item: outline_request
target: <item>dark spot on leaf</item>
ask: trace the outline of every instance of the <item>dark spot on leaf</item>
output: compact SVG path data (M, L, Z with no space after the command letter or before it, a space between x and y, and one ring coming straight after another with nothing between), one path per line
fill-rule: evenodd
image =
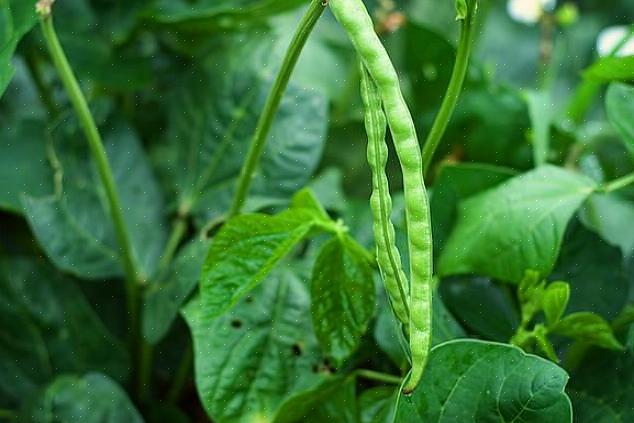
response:
M238 329L242 327L242 321L237 319L235 319L231 321L231 326L234 328Z
M292 346L292 351L295 356L301 356L302 352L302 348L300 344L298 343L294 343Z
M248 295L245 299L245 303L249 304L253 303L254 300L253 297L249 296Z

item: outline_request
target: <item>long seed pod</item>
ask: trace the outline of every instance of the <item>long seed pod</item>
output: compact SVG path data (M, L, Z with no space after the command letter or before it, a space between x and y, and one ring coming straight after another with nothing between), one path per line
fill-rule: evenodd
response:
M364 5L362 0L330 0L331 10L345 30L376 85L380 94L388 123L402 170L405 196L411 280L410 287L410 316L409 323L412 366L409 378L402 391L407 394L413 391L421 379L428 356L431 338L431 289L432 267L432 247L429 205L423 178L421 152L411 115L402 95L397 74L387 53L374 30L373 23Z
M365 126L368 137L367 158L372 174L372 193L370 201L373 217L373 224L376 247L377 260L389 299L395 314L400 321L407 325L409 324L408 288L408 282L402 267L401 258L395 242L395 231L391 220L392 204L389 188L389 183L385 170L388 158L388 148L385 140L387 124L378 90L362 62L360 66L361 78L361 92L365 110Z

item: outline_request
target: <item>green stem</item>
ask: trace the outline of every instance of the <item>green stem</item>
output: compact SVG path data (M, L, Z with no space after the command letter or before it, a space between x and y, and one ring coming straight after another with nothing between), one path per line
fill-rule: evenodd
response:
M175 375L173 383L167 394L167 402L174 404L179 400L186 382L189 377L193 362L193 351L192 344L190 343L184 353Z
M52 59L70 99L89 144L93 159L96 163L100 178L105 191L120 250L120 255L125 273L126 291L129 322L129 333L131 350L134 351L138 332L138 317L139 295L138 286L142 281L132 251L130 238L125 225L121 203L118 196L112 171L101 138L82 91L62 48L55 31L51 15L45 15L40 20L43 33Z
M609 182L602 185L599 190L606 193L612 192L626 187L634 183L634 172L633 172L626 175Z
M142 403L147 399L149 388L151 381L151 370L152 366L153 350L152 346L143 340L139 340L139 362L137 382L137 397Z
M180 215L175 220L172 227L172 231L158 265L158 269L157 274L160 276L166 271L174 256L187 230L187 219Z
M402 381L400 377L371 370L361 369L357 369L354 373L358 376L366 379L380 382L390 384L400 385Z
M449 84L442 103L422 150L423 168L424 173L427 172L433 158L435 152L443 136L457 104L463 85L467 71L475 30L475 24L478 4L477 0L469 2L470 9L467 16L462 22L460 36L456 54L456 58Z
M241 212L259 161L265 146L270 129L297 61L309 35L323 12L327 4L327 0L312 0L308 9L301 21L291 41L273 86L268 96L262 113L258 121L253 138L239 177L237 188L228 216L233 217Z

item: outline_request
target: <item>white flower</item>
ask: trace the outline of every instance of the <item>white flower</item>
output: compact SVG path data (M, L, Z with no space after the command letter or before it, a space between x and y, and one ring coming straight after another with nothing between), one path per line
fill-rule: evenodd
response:
M610 54L625 38L629 36L629 38L615 54L617 56L629 56L634 55L634 35L632 35L629 26L613 26L605 29L599 34L597 41L597 50L600 57L611 55Z
M535 24L540 20L545 11L550 11L554 10L556 4L556 0L508 0L507 6L507 10L512 19L527 24Z

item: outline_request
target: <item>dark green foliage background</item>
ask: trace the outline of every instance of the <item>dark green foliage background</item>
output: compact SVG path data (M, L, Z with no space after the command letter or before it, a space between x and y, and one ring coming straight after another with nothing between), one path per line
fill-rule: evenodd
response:
M306 0L57 0L53 12L58 34L101 130L121 198L134 256L144 275L140 336L152 351L145 394L134 384L140 370L126 347L127 320L116 238L98 173L37 26L33 0L0 0L0 421L49 422L347 422L501 422L604 423L634 421L634 188L601 194L597 188L634 170L634 58L596 60L596 37L605 26L634 23L633 1L571 1L580 11L576 23L554 28L547 83L540 82L540 28L512 21L502 0L481 0L474 51L461 98L429 172L437 284L433 310L433 349L424 382L412 397L398 398L396 385L363 378L358 368L401 377L408 366L399 330L370 259L374 238L368 201L371 185L355 54L343 31L327 10L308 41L277 114L245 208L258 214L239 218L220 228L262 107ZM366 1L396 67L422 143L433 121L452 73L458 31L453 0ZM571 295L565 313L591 312L601 317L598 328L551 338L558 364L508 344L522 321L516 291L526 269L538 270L547 281L568 281ZM389 172L399 248L407 251L399 166L390 150ZM187 222L175 259L165 266L159 261L177 215ZM575 122L566 114L589 79L597 86L586 113ZM171 387L191 353L194 365L176 396ZM599 336L613 351L590 346L592 336ZM386 22L400 22L393 31L384 30Z

